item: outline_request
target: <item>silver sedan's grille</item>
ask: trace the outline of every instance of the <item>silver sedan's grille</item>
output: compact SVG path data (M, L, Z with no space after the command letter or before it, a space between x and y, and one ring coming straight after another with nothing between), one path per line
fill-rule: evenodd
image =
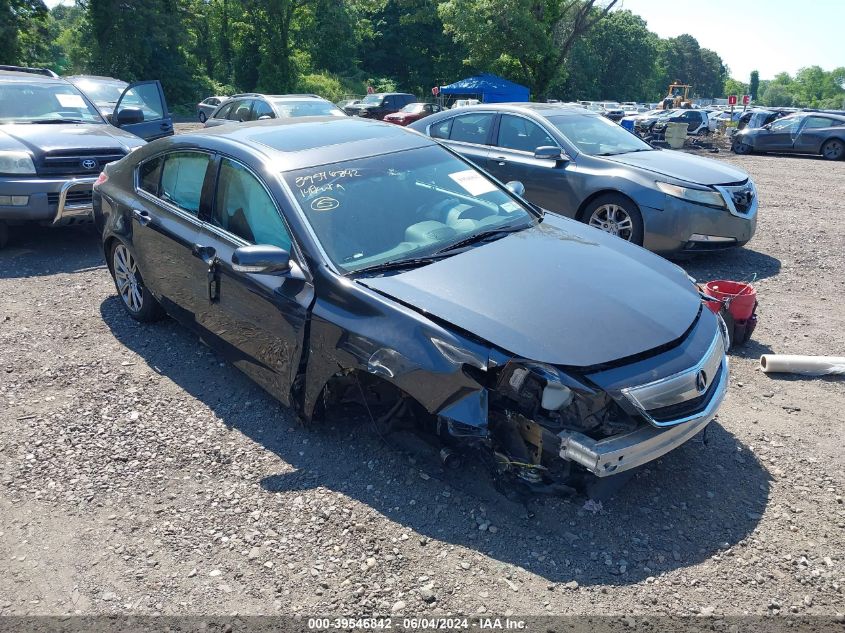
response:
M715 397L720 397L727 379L727 364L722 334L718 333L702 359L694 366L680 373L643 385L623 389L622 393L641 413L652 424L659 427L671 426L682 423L696 417L708 408Z
M726 202L730 211L735 215L744 216L752 212L755 207L757 194L755 186L749 179L744 182L738 184L720 185L714 186L722 195Z

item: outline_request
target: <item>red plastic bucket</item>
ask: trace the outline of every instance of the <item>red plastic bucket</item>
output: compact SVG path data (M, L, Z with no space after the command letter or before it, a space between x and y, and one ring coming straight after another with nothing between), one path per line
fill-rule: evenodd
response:
M750 318L753 314L756 303L756 289L749 283L725 280L713 280L705 284L706 294L723 302L736 321L743 321ZM710 305L715 302L708 302L708 307L717 312L716 306Z

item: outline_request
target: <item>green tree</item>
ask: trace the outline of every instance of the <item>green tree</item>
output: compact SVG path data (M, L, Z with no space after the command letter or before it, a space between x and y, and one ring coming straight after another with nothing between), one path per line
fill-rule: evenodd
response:
M618 0L605 0L602 4L595 0L447 0L439 4L438 10L446 32L467 51L465 65L474 70L490 70L508 75L528 85L536 98L546 97L549 87L563 70L573 47L584 35L609 13Z
M29 64L39 57L39 52L34 48L42 43L37 36L33 36L33 30L42 26L48 14L47 7L42 0L0 0L0 64Z
M794 105L794 99L786 87L778 83L770 83L761 95L760 101L763 105L775 107L790 107Z
M729 77L724 83L724 88L722 94L723 97L727 97L731 95L742 96L740 95L748 94L749 86L739 81Z
M759 93L759 86L760 84L759 73L756 69L750 72L749 93L752 100L756 101Z

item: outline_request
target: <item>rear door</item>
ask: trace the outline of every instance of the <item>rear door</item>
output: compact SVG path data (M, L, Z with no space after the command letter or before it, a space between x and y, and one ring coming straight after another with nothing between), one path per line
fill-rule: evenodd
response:
M196 312L202 309L207 265L195 256L194 247L201 235L200 208L210 200L208 185L211 177L212 157L210 153L192 150L171 152L150 158L139 165L136 177L136 195L131 209L132 245L147 286L162 302L170 313L188 326L196 325Z
M126 130L148 141L167 136L173 135L173 121L168 109L161 83L157 80L132 83L124 90L115 107L112 124Z
M302 349L306 319L313 299L313 285L301 278L237 272L232 265L232 255L238 247L254 244L278 246L292 253L292 259L302 261L292 244L291 233L270 190L255 173L241 163L229 158L220 158L214 203L204 225L200 247L215 257L213 287L202 318L203 337L234 364L284 403L289 404L290 387L297 372Z
M476 164L484 170L487 166L487 160L490 153L490 146L496 114L492 112L477 111L450 118L432 125L430 129L430 135L447 143L451 148Z
M830 118L819 116L807 116L804 121L798 132L794 144L794 150L797 152L818 154L821 153L821 144L828 138L827 131L834 126L834 121Z
M504 183L514 180L522 182L525 187L525 198L543 208L571 217L576 213L577 205L567 167L574 169L574 163L568 162L534 158L534 152L539 147L560 147L559 143L544 129L536 122L521 116L512 114L502 114L499 121L495 141L487 159L486 166L487 171Z

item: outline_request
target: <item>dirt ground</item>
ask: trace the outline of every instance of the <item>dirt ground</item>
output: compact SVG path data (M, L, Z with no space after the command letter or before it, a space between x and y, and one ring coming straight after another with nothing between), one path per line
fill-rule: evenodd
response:
M696 279L757 279L760 323L752 342L732 356L730 393L704 444L700 437L646 468L597 507L580 499L542 499L523 506L497 494L479 471L443 472L429 454L408 452L358 421L304 429L291 414L171 320L143 327L124 315L94 234L87 230L18 229L0 264L0 614L448 614L841 614L845 612L844 379L764 376L757 368L761 352L845 355L845 166L811 158L710 156L742 167L755 178L762 198L757 235L745 249L681 262Z

